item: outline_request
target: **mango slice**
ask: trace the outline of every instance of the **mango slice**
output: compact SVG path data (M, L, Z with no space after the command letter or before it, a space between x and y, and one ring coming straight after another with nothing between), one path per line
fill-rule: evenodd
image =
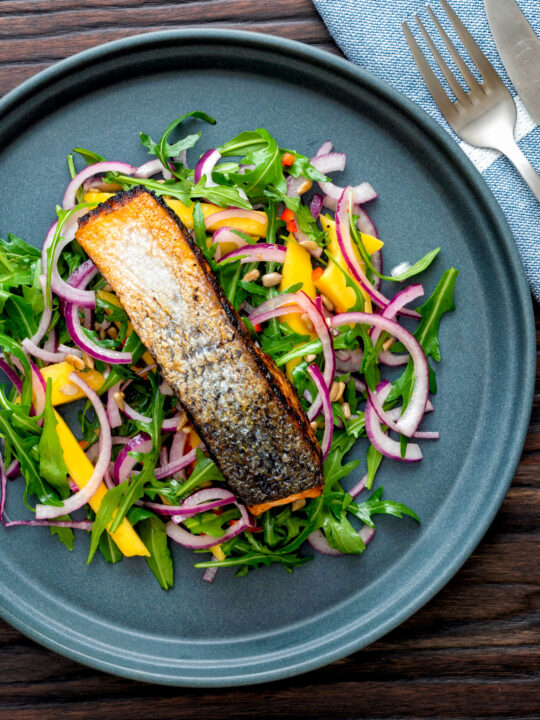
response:
M66 361L43 367L41 371L46 383L49 378L52 378L52 392L51 399L53 406L56 406L71 402L86 397L83 391L76 385L70 382L68 378L73 371L77 372L71 364ZM100 373L94 370L88 370L77 374L89 384L91 388L98 393L106 379Z
M64 460L71 478L81 490L89 481L93 472L94 468L68 426L58 413L55 413L58 424L57 433L62 447ZM128 520L125 517L120 526L111 536L124 556L150 556L150 553ZM107 491L106 486L102 483L88 503L94 511L98 511L102 500Z
M298 243L293 236L289 235L286 244L287 250L282 269L282 279L280 285L280 292L292 286L302 282L302 290L313 300L316 296L316 290L312 280L312 263L310 254L302 247ZM309 330L299 314L291 314L280 315L280 321L288 324L293 331L303 335L315 336L314 332ZM289 379L292 380L292 370L301 362L301 358L295 358L286 364L286 373Z
M372 305L370 297L360 286L352 276L348 269L340 249L336 234L335 221L328 216L321 214L320 219L322 227L326 231L328 239L328 251L336 260L340 264L339 269L331 259L324 272L315 282L316 289L329 298L338 312L343 313L355 306L355 294L352 288L347 287L345 278L340 269L341 267L351 279L359 288L365 300L364 312L372 312ZM365 247L367 252L371 254L382 247L383 243L376 238L366 235ZM357 260L363 265L358 248L353 248Z

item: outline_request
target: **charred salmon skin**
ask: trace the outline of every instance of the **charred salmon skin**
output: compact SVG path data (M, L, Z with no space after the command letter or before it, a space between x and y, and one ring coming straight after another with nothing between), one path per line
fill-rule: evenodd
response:
M173 212L157 197L141 186L119 193L94 209L79 221L76 238L116 292L138 335L153 357L200 435L209 454L217 464L235 494L257 515L269 507L320 494L323 483L321 452L315 436L292 386L270 357L263 353L252 340L240 317L226 298L208 264L187 230Z

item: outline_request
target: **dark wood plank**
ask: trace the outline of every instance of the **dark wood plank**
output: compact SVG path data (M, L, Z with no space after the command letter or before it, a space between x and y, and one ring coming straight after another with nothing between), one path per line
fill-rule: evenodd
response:
M459 718L501 720L540 718L540 481L540 375L525 448L511 488L494 523L463 569L430 603L400 627L370 647L328 667L290 680L266 685L228 690L202 691L159 687L130 681L96 672L41 647L0 621L0 720L114 719L171 718L203 720L245 718L293 718L313 720L371 718ZM4 0L0 2L0 95L55 61L103 42L153 30L193 25L236 27L290 37L339 53L309 0L182 0ZM537 337L540 344L540 309L536 307Z

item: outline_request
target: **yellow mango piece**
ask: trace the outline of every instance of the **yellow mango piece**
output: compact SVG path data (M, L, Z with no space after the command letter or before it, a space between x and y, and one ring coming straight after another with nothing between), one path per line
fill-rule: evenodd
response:
M210 547L209 549L218 560L225 560L226 557L222 549L220 544Z
M83 198L83 202L88 203L93 203L97 204L101 203L105 201L114 195L114 193L97 191L98 190L90 190L84 194Z
M302 282L302 290L313 300L316 296L316 290L312 280L312 263L310 254L298 244L292 233L286 241L287 250L282 269L282 279L280 285L281 292L294 285ZM314 337L314 333L310 332L299 314L290 313L280 316L280 321L288 324L291 329L300 334ZM295 358L286 364L286 374L292 382L292 371L300 362L302 358Z
M372 312L372 306L370 297L356 281L348 270L347 265L340 249L336 234L335 221L328 216L321 214L320 219L323 229L327 232L328 242L327 248L329 253L338 263L340 267L339 269L331 259L324 272L315 282L316 288L330 299L337 311L341 313L349 310L355 305L355 294L352 288L347 287L345 279L340 269L341 267L351 279L359 288L365 300L364 312ZM353 245L353 250L358 261L364 267L359 251ZM371 238L379 243L378 247L374 244L375 250L383 245L377 238Z
M223 220L213 223L208 226L208 231L213 231L221 227L227 226L253 236L260 238L266 237L267 225L267 215L263 212L257 211L253 211L260 221L249 218L240 217ZM190 208L177 199L165 196L164 199L167 204L178 216L184 225L189 229L193 229L193 219L194 203ZM201 208L205 218L215 213L223 211L225 209L209 203L201 203Z
M221 227L227 226L258 238L262 238L266 237L267 225L267 217L264 212L253 211L260 218L260 222L254 219L241 217L218 221L208 227L208 231L213 231ZM187 228L193 229L193 216L194 204L190 207L186 206L179 200L175 198L164 196L165 202L176 214ZM101 192L93 190L89 190L83 197L83 202L93 203L98 204L112 197L114 193ZM225 209L210 203L201 203L201 208L205 218L215 213L223 211Z
M50 377L52 381L52 386L51 401L53 406L61 405L67 403L86 397L82 390L68 379L71 372L75 372L98 393L106 379L99 372L90 369L84 372L75 371L74 367L69 363L65 361L42 368L41 372L46 383Z
M380 239L368 234L364 233L360 233L360 236L367 253L370 255L379 250L385 245Z
M201 440L199 436L195 430L191 429L188 437L188 441L191 448L192 449L196 448L197 447L201 444Z
M97 290L97 296L98 298L107 302L119 308L123 308L117 296L112 292L107 291L103 290Z
M302 290L311 298L315 298L316 292L312 279L312 267L311 256L304 248L299 245L294 237L291 234L286 241L287 250L282 268L282 279L280 283L280 293L288 288L302 282ZM310 334L305 323L301 318L299 314L286 314L280 317L281 322L286 322L295 331L302 334Z
M59 414L55 412L57 423L57 432L63 452L64 461L68 469L69 475L77 486L81 489L88 483L92 475L94 468L68 426ZM125 517L120 526L111 536L124 556L150 556L149 552L129 521ZM94 511L98 511L103 498L107 491L106 486L102 483L88 503Z

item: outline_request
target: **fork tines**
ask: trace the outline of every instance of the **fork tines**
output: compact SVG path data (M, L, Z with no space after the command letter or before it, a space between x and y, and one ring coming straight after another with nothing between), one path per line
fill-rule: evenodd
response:
M455 104L448 97L445 90L432 70L426 58L406 22L402 22L402 28L414 59L430 92L441 111L450 120L457 113L456 104L466 105L470 103L470 98L440 53L420 18L415 14L415 19L426 42L445 78L457 99ZM440 0L443 8L469 55L474 62L485 81L500 81L494 69L471 35L446 0ZM472 93L484 92L483 87L475 78L436 16L431 6L427 5L427 9L440 36L444 42L464 79Z

